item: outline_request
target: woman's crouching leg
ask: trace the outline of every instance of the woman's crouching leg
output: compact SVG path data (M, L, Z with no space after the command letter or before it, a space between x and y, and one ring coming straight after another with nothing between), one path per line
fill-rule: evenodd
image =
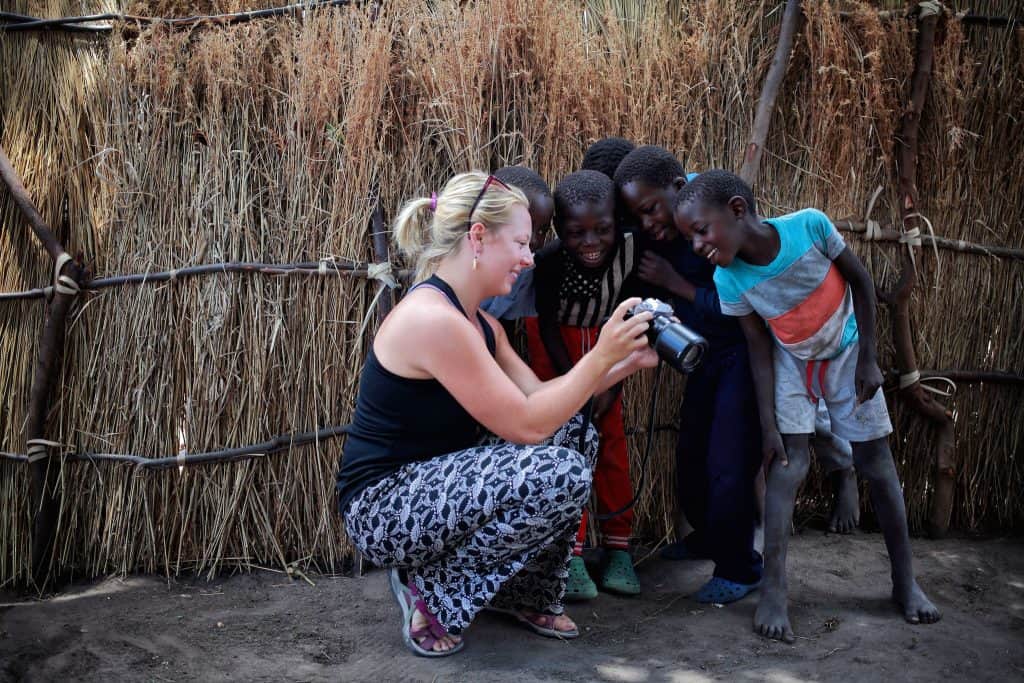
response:
M355 544L377 565L405 567L430 610L450 633L459 634L483 607L489 605L505 583L526 567L545 575L563 573L582 509L590 495L591 469L585 457L570 448L551 446L523 446L503 442L492 446L482 446L406 466L398 474L371 488L349 507L346 523ZM557 604L564 586L564 576L553 576L546 600ZM547 559L561 554L561 560Z
M473 532L436 561L410 569L410 575L424 595L433 595L428 603L449 630L458 634L481 609L490 605L560 611L566 576L566 569L582 510L590 495L591 469L585 458L576 451L558 446L520 446L505 444L494 451L491 475L470 490L472 513L478 521Z

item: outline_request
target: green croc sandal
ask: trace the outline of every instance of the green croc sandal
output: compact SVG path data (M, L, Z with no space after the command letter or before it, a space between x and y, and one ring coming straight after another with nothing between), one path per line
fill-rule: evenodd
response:
M568 601L581 601L595 599L598 594L597 587L589 575L586 568L582 557L573 555L568 567L568 577L564 599Z
M608 550L606 564L600 580L600 585L604 590L622 595L640 595L640 585L639 580L635 572L630 554L623 550Z

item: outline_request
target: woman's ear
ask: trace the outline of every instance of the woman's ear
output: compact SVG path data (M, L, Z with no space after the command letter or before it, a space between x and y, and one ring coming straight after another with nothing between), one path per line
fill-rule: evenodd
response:
M484 236L486 232L486 228L481 222L472 223L467 235L471 243L482 245Z

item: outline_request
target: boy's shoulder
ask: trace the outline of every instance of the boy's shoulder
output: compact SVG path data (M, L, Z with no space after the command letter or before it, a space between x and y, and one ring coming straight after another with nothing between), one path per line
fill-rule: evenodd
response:
M768 222L776 226L795 227L815 227L825 225L831 227L833 223L824 212L817 208L809 207L790 213L781 215L777 217L765 219Z

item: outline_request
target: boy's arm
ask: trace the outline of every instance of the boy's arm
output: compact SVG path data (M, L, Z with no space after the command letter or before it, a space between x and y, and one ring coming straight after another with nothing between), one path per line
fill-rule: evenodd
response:
M535 268L536 302L538 317L538 327L542 343L555 370L560 375L564 375L571 369L572 365L566 346L561 334L557 320L557 293L558 284L551 267L551 263L556 262L554 258L538 260Z
M858 403L866 402L874 396L883 383L883 377L877 362L876 317L876 301L873 281L860 260L847 246L833 262L839 272L850 285L859 337L859 350L855 373L855 387Z
M642 258L639 273L641 279L669 291L673 295L692 304L695 310L707 318L723 318L730 317L722 312L717 290L713 287L699 287L695 285L674 269L669 261L660 255L647 251Z
M776 456L784 467L788 465L788 460L777 425L775 414L773 347L774 343L763 319L755 312L739 317L739 324L746 338L754 381L762 433L763 466L766 475L773 460Z

